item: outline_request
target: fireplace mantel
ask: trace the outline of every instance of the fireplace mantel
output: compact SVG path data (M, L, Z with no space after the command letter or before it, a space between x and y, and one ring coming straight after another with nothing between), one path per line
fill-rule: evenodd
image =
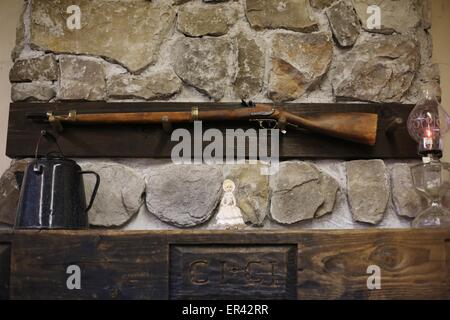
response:
M0 233L0 298L23 299L156 299L237 298L268 299L450 299L450 230L399 230L364 229L360 230L236 231L203 231L195 230L167 231L103 231L99 230L79 231L4 231ZM79 267L81 272L81 289L68 290L67 283L74 265ZM368 279L378 266L380 271L381 289L368 290Z

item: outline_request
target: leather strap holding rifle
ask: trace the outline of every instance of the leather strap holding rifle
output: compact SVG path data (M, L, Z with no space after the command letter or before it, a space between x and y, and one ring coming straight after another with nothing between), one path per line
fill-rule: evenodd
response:
M95 124L140 124L183 123L197 121L240 121L244 120L275 121L282 127L289 125L299 127L307 130L342 139L372 146L376 144L378 118L377 114L352 112L346 113L327 113L311 116L299 116L268 104L257 104L253 107L248 107L232 109L210 110L201 110L194 108L190 111L172 111L113 113L96 113L78 114L74 110L65 115L56 115L52 113L40 114L27 114L28 119L41 122L48 122L60 128L62 123Z

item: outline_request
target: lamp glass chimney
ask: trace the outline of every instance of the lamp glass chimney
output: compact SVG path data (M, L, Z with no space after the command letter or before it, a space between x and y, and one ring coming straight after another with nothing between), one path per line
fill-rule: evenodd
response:
M418 150L420 155L425 156L442 157L442 139L445 134L450 129L450 117L440 104L435 96L432 94L430 90L424 90L422 97L412 111L409 116L407 125L409 134L418 144Z

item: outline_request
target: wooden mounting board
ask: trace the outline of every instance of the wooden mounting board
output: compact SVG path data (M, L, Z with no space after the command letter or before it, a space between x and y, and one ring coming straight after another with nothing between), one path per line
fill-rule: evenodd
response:
M287 104L284 109L302 115L326 112L360 112L379 113L379 127L377 144L373 147L365 146L328 137L317 134L307 133L293 129L280 138L280 159L306 158L311 159L368 159L375 158L388 159L417 158L416 144L409 136L406 129L406 120L412 108L411 105L377 104ZM170 158L172 148L178 142L170 142L171 135L163 130L161 125L116 125L72 126L66 125L64 132L59 137L59 142L67 157ZM34 123L26 118L28 112L66 112L73 109L80 113L149 111L174 110L189 110L193 107L221 109L237 105L226 103L172 103L168 102L140 103L70 102L58 103L13 103L10 107L7 147L6 155L13 158L20 158L34 156L36 142L42 129L51 129L50 125ZM204 123L203 130L214 126L224 132L225 128L232 129L257 127L252 123L223 122L218 124ZM386 135L386 127L394 117L400 117L405 121L392 135ZM40 153L45 154L55 148L43 143ZM187 124L182 126L189 129L193 126Z
M212 298L291 299L450 299L450 230L394 230L367 229L359 230L320 231L316 230L280 231L152 231L133 232L113 231L24 231L0 233L0 266L10 265L10 270L0 272L0 297L8 297L12 299L186 299ZM68 278L67 267L77 265L81 271L81 290L69 290L65 284ZM371 290L367 289L368 266L379 266L381 281L381 290Z

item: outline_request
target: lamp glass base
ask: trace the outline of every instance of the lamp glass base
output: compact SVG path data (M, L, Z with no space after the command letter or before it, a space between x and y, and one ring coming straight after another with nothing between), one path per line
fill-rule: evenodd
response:
M450 228L450 212L441 206L432 206L421 212L412 222L412 227L417 228Z

